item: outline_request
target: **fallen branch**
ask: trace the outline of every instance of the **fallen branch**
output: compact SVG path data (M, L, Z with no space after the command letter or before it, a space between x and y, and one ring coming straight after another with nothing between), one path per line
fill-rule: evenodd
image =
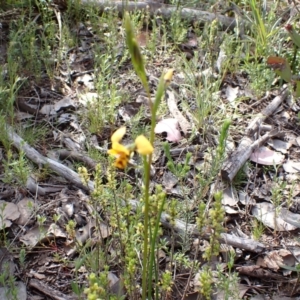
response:
M164 212L161 217L161 221L162 225L166 228L173 228L177 234L181 235L188 234L186 233L196 236L200 236L206 239L209 239L211 235L210 232L205 232L205 229L200 233L196 225L192 224L187 224L179 219L175 220L175 226L170 224L170 216ZM256 253L260 253L265 250L265 246L263 244L253 240L252 239L242 238L232 235L225 233L221 234L220 242L237 248L244 249Z
M85 155L79 153L75 151L70 151L65 149L61 149L56 151L56 154L58 154L60 160L62 160L69 159L73 161L80 162L84 163L90 170L95 170L95 168L97 164L97 162Z
M82 0L81 3L83 5L90 5L92 4L98 7L101 12L112 9L117 10L120 16L122 16L124 11L132 12L137 10L139 11L143 10L148 12L152 18L157 15L169 20L171 16L178 11L181 19L193 23L197 22L202 25L205 23L210 23L215 20L219 22L224 31L228 29L232 30L236 27L236 22L234 18L227 17L222 15L199 10L198 9L184 8L177 10L176 6L167 5L160 3L147 1L143 2L138 2L128 1L126 4L125 1L118 1L96 0L93 1L89 0Z
M18 135L17 135L9 125L7 125L7 129L8 137L13 145L20 151L24 152L27 158L39 165L46 166L57 173L59 175L65 178L78 187L87 191L93 191L94 187L94 183L91 181L88 182L88 186L83 185L79 175L74 171L62 164L49 158L45 157L38 152L32 147L28 144ZM164 212L161 217L161 223L164 227L169 228L173 228L175 232L181 235L186 234L191 234L195 236L202 236L208 239L209 237L209 233L204 234L199 232L195 224L188 224L178 219L175 220L175 224L171 226L170 219L171 219L169 215ZM250 239L242 239L229 234L223 233L221 237L221 242L243 249L253 252L258 253L262 252L266 247L262 244ZM132 200L130 203L134 211L140 202Z
M63 293L51 287L39 280L33 279L32 278L29 282L29 286L34 288L38 290L44 294L55 300L74 300L79 298L75 295L70 296Z
M254 150L265 143L269 138L274 136L277 132L272 131L255 140L255 134L258 130L262 124L262 122L274 112L280 104L284 101L288 94L288 91L286 87L284 87L281 92L281 94L275 97L270 104L257 115L249 125L246 130L246 135L243 137L239 146L229 157L224 163L221 172L222 179L228 181L232 181L240 169L247 161Z
M251 122L247 128L246 131L246 135L250 136L257 132L260 127L265 119L272 115L279 106L286 98L288 94L288 90L286 84L282 89L280 95L276 96L261 112L261 113L256 116Z
M259 266L255 265L252 265L248 266L237 267L237 269L236 269L239 273L239 274L257 278L262 279L269 280L271 279L276 280L281 282L287 280L285 277L279 274L274 273ZM290 281L292 280L288 279L289 282L292 282Z
M55 172L59 175L65 178L74 184L78 187L86 191L93 190L94 186L93 182L90 181L87 187L83 184L79 175L74 171L62 164L52 159L46 157L42 155L21 138L19 135L17 135L9 125L6 125L7 134L10 141L13 145L15 147L20 151L24 152L27 158L28 158L35 163L40 166L48 166L51 170Z
M177 235L182 236L186 235L186 234L198 237L202 237L206 239L210 239L210 234L209 230L203 229L204 230L200 233L197 227L197 225L193 224L187 224L179 219L175 219L175 223L171 222L171 218L167 213L162 213L160 221L164 228L173 229ZM252 239L242 238L232 235L225 233L221 234L220 242L237 248L244 249L256 253L260 253L266 249L266 248L263 244L253 240ZM131 200L130 203L134 210L136 209L139 204L139 202L135 200Z

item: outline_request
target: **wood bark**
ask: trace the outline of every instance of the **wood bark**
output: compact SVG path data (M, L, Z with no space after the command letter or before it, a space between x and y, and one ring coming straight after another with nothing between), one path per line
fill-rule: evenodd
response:
M163 212L160 221L164 228L173 229L177 235L182 236L187 235L185 234L191 235L197 237L202 237L205 239L209 240L210 236L209 230L203 229L201 233L195 224L187 224L179 219L175 219L175 223L171 222L171 218L168 214ZM251 239L243 238L225 233L221 234L220 242L237 248L244 249L251 252L258 253L263 252L266 248L262 243L255 241ZM139 202L135 200L129 201L134 210L139 204Z
M94 5L99 8L100 12L104 12L106 10L116 10L121 17L125 11L131 12L136 11L147 11L151 17L156 16L160 16L168 20L177 10L176 6L167 5L160 3L149 1L142 2L138 2L128 1L128 5L125 1L118 1L96 0L82 0L81 3L83 5ZM186 8L178 9L181 19L191 22L191 23L198 22L199 24L210 23L215 20L217 20L224 30L228 29L232 30L236 27L236 22L234 18L227 17L217 13L213 13L196 9Z
M29 282L29 286L38 290L44 294L55 300L75 300L79 298L75 295L72 296L66 295L59 291L49 286L43 282L39 280L35 279L31 279Z
M79 153L75 151L70 151L65 149L61 149L55 152L58 154L60 160L70 159L71 161L82 162L86 165L89 169L94 170L97 164L98 163L89 157Z

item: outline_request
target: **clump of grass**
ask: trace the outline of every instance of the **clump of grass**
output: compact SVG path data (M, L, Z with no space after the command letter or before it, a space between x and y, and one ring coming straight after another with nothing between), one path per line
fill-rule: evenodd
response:
M19 157L14 158L11 150L7 150L7 159L3 160L4 171L4 175L2 179L3 182L15 186L21 187L25 187L28 177L31 172L31 169L29 164L25 156L24 152L21 151L18 156Z
M259 220L253 219L252 224L252 235L255 240L259 240L262 236L266 228L263 223L258 221Z

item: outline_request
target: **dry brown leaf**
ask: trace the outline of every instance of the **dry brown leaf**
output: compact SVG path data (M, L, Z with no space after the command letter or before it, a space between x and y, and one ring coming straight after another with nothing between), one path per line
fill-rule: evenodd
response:
M46 115L55 115L59 111L62 109L75 109L75 107L76 107L74 102L71 98L67 97L64 97L64 98L54 104L46 104L41 108L39 112Z
M141 31L137 34L136 38L138 43L140 47L144 47L148 45L147 44L150 38L149 32L145 31Z
M281 164L284 160L285 157L282 154L271 150L266 147L260 147L251 154L250 159L250 160L259 164L266 165L274 165Z
M13 276L16 269L16 266L14 262L13 257L7 249L8 248L2 247L0 249L0 272L6 280L9 276Z
M13 203L0 200L0 212L1 216L0 221L0 228L6 228L11 226L12 222L19 218L20 217L20 213L17 206Z
M109 287L112 293L119 296L119 297L124 296L125 292L123 287L124 287L123 281L117 277L114 273L110 272L109 272L107 276L108 277Z
M283 169L284 167L285 172L292 173L299 173L300 171L300 163L296 161L288 160L287 162L283 164Z
M271 140L267 143L277 151L279 151L284 154L288 152L286 151L291 147L292 143L291 142L287 142L277 139L273 139Z
M279 249L281 250L272 251L266 254L264 258L260 257L258 259L256 263L256 265L266 268L269 268L274 270L277 271L284 265L292 267L294 266L296 261L294 257L291 252L285 249Z
M223 206L224 211L228 214L238 214L239 212L240 211L236 210L229 206L225 205L226 206Z
M236 100L236 99L238 95L239 91L239 87L237 86L238 87L233 87L229 85L228 85L225 92L226 94L227 99L234 108L236 105L237 104L233 102Z
M252 266L245 266L237 267L236 270L241 274L242 274L253 277L260 278L264 278L283 279L284 277L268 270L264 269L259 266L255 265L250 265Z
M237 193L234 187L230 186L224 190L223 195L222 204L225 205L234 206L238 203L239 199L238 198Z
M178 108L175 97L174 93L170 91L168 91L166 92L167 96L167 102L169 110L172 115L178 122L182 131L186 135L191 128L191 126L190 124Z
M58 224L52 223L49 227L47 231L47 236L52 236L56 238L67 238L67 237L66 233L57 225Z
M156 134L160 134L164 132L168 133L166 139L171 142L177 142L181 139L181 135L179 130L178 127L178 120L169 118L171 119L164 119L160 121L156 124L155 131Z
M37 279L41 280L46 278L47 277L43 274L37 272L33 270L30 270L29 274L31 275Z
M276 212L276 209L273 204L267 202L263 202L255 205L252 209L252 214L260 221L266 226L267 226L278 231L286 231L295 230L297 227L290 224L284 221L280 216L279 212Z
M40 225L36 225L36 226L32 228L24 235L20 238L20 241L24 243L25 245L33 248L34 247L43 239L46 237L46 233L49 227L48 226Z
M99 237L100 239L104 239L111 235L112 231L110 227L106 224L103 222L100 223L100 225L99 227L98 225L94 219L92 219L88 221L88 222L81 230L81 231L76 233L76 238L78 242L84 244L86 240L92 236L92 232L95 227L98 226L97 229L99 232L100 230Z
M16 222L19 225L24 225L28 223L30 219L30 217L34 209L35 205L33 199L27 198L25 198L23 199L17 203L18 209L20 213L20 216Z
M163 176L162 183L165 188L169 191L170 190L178 183L178 179L177 178L173 173L166 171Z
M83 93L78 95L78 99L80 104L84 105L82 106L87 106L89 103L92 104L96 103L99 99L99 94L94 92L86 92L88 93Z
M298 228L300 228L300 215L297 213L293 213L289 211L289 210L285 208L281 208L279 216L286 222Z

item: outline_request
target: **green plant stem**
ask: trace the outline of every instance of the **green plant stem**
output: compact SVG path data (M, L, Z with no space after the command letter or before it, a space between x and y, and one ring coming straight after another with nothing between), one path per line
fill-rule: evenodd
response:
M296 60L298 49L296 45L294 45L293 58L291 66L291 68L294 75L296 71Z
M149 242L148 244L149 210L149 200L150 178L150 168L152 160L152 154L150 154L147 161L146 157L143 158L144 164L144 175L145 173L144 182L145 189L144 206L144 241L143 261L142 284L142 300L146 300L147 291L146 287L148 281L148 292L151 296L152 286L151 287L152 280L152 276L150 276L147 279L147 271L149 266L148 261L148 248ZM151 121L150 138L150 142L153 146L155 135L154 130L156 122L155 115L155 110L153 106L150 98L150 94L148 94L149 98L149 102L151 109ZM150 263L150 274L152 275L152 267L152 263ZM152 242L153 244L153 239Z
M146 156L143 157L144 165L144 175L145 173L144 182L145 186L144 211L144 233L143 262L142 283L142 300L146 300L147 288L146 290L147 284L147 272L149 264L148 263L148 238L149 216L149 199L150 177L150 167L152 159L152 155L149 155L148 160L148 162Z
M158 229L159 229L160 219L164 207L165 197L159 208L158 215L157 213L154 231L151 241L150 256L149 269L148 288L148 299L151 299L152 283L152 274L154 263L155 250L155 246L157 241ZM157 271L156 274L156 283L158 280L157 275Z

